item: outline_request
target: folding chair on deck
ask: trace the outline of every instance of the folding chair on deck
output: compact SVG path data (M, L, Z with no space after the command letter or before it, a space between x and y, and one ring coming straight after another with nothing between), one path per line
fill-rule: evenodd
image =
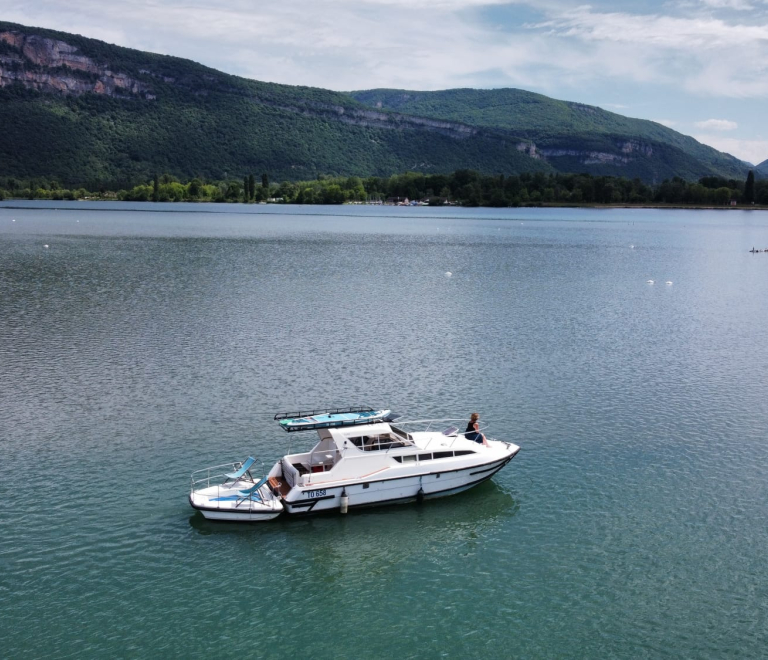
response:
M233 484L242 479L253 482L254 480L249 471L253 464L255 463L256 459L252 457L248 457L246 461L242 463L239 469L232 473L225 473L226 479L222 485L226 484L230 479L233 480ZM244 475L248 476L244 479Z
M239 491L240 497L237 501L235 506L237 507L243 502L247 500L250 502L264 502L259 492L260 487L266 483L269 477L265 476L260 481L256 483L248 489Z

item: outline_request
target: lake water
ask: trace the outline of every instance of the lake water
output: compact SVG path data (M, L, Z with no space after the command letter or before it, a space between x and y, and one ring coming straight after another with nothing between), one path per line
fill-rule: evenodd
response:
M768 254L749 254L750 247L768 248L768 213L701 211L311 207L4 203L0 207L0 652L3 658L69 657L552 658L764 658L768 644ZM295 406L384 405L413 418L481 415L492 435L521 445L520 455L489 482L461 495L432 502L253 525L206 522L187 502L189 474L199 468L256 455L269 466L289 448L310 447L313 436L287 437L271 417Z

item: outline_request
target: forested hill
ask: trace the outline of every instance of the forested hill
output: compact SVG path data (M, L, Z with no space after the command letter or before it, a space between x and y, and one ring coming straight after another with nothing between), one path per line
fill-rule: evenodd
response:
M722 176L742 178L749 166L742 161L655 122L627 117L593 106L559 100L518 89L479 90L471 89L457 89L433 92L418 92L402 90L377 89L350 93L351 97L371 107L456 121L483 128L509 132L535 145L535 152L560 171L638 177L645 180L659 180L678 176L692 181L715 171Z
M247 173L268 173L272 180L308 180L323 175L385 176L409 170L435 174L470 168L486 174L569 171L636 177L651 182L677 175L691 180L708 175L744 178L747 168L743 163L658 125L515 90L484 92L461 90L433 93L375 91L348 94L320 89L264 83L229 75L187 60L127 49L76 35L0 22L0 179L49 178L66 185L114 185L127 188L160 172L186 179L197 176L211 179L240 178ZM519 99L538 99L527 106Z
M768 179L768 159L759 164L755 168L755 173L759 178Z
M105 182L124 188L144 182L155 173L168 173L185 180L196 176L212 179L241 178L248 173L268 173L271 180L307 180L323 175L386 175L411 170L440 173L466 168L488 173L551 172L551 166L518 150L516 140L455 122L433 120L371 110L342 93L320 89L263 83L228 75L186 60L113 46L100 41L48 30L0 23L0 125L4 129L0 147L0 177L47 177L67 185L83 184L92 189Z

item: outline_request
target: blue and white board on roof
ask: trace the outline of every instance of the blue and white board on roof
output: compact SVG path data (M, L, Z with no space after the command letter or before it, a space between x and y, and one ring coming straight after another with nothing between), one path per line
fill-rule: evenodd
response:
M376 409L365 407L349 408L330 410L311 411L290 413L280 413L274 416L284 431L295 431L312 430L324 428L334 428L373 423L387 419L392 413L389 409Z

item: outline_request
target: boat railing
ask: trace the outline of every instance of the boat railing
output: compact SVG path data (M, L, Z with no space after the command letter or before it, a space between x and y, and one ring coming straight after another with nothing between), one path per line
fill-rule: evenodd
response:
M232 462L201 469L194 471L191 475L191 491L193 492L214 486L222 486L229 478L226 474L235 472L241 468L243 464L242 462ZM263 473L263 462L261 465Z
M312 417L316 415L356 413L372 412L376 412L377 409L367 406L354 406L352 407L331 408L308 410L304 410L275 414L274 420L278 421L288 419L295 419L299 418Z
M225 481L227 472L233 472L240 468L242 463L233 462L214 466L194 471L191 475L192 492L215 485L219 485Z
M436 419L414 420L398 421L398 426L404 427L409 426L419 426L418 430L411 431L414 432L433 432L439 429L444 433L449 430L454 431L446 436L452 438L450 445L451 447L458 437L465 437L471 432L460 432L459 430L462 424L466 425L468 419L464 418L438 418ZM485 432L489 425L485 423L478 425L479 432L484 434L488 440L493 439ZM431 438L427 443L424 448L428 447L432 440Z
M227 498L232 496L233 490L244 490L253 484L249 482L235 481L225 485L229 479L227 472L231 473L241 468L242 462L233 462L194 471L191 476L191 496L204 489L214 488L217 490L208 492L208 507L212 506L211 502L215 502L220 498ZM260 490L261 500L261 505L267 505L274 510L277 500L271 493L270 489ZM222 508L220 502L215 506ZM241 484L236 488L234 487L237 483ZM247 501L246 497L241 501Z

